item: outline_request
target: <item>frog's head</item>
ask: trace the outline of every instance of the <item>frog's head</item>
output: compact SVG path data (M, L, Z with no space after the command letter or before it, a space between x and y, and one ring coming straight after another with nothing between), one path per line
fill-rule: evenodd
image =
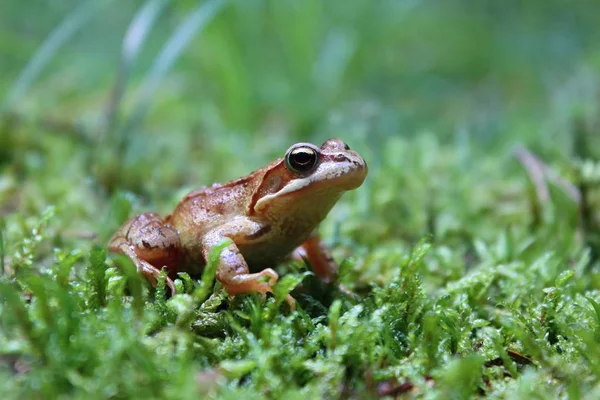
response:
M262 182L255 195L253 206L254 212L261 214L268 214L272 218L293 216L296 220L305 216L308 220L322 220L344 192L358 187L363 183L368 171L367 165L363 158L340 139L329 139L319 147L309 143L298 143L291 146L286 152L284 157L267 166Z
M323 190L335 193L355 189L362 184L367 174L367 166L365 161L357 152L350 150L349 146L339 139L328 139L320 148L309 143L299 143L292 146L288 149L284 157L286 169L292 174L291 178L278 194L282 195L304 191Z

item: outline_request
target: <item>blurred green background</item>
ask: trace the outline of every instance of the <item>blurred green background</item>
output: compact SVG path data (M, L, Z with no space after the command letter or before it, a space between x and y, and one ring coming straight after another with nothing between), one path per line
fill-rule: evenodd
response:
M567 142L568 121L575 106L585 108L596 98L600 32L597 1L572 1L567 7L563 1L388 1L246 1L206 2L208 22L187 43L174 37L202 3L194 1L36 1L22 2L7 0L1 7L1 85L5 109L32 117L56 119L79 126L92 136L98 136L106 123L107 110L129 27L145 37L128 47L134 54L123 90L123 102L118 105L118 126L146 105L149 112L129 126L128 134L142 145L159 139L162 154L180 154L183 161L206 140L198 139L227 132L236 135L259 135L281 138L264 144L277 150L291 140L314 140L333 135L355 135L376 151L386 135L414 135L426 129L450 141L464 134L486 144L505 142L507 136L535 142L558 140ZM43 60L36 75L22 86L24 69L51 33L62 28L66 31L54 44L52 55ZM143 92L153 68L169 57L161 52L170 39L169 52L179 44L186 45L151 93ZM185 137L193 146L183 145L174 135Z
M280 155L293 141L321 142L329 137L341 137L364 156L372 169L357 209L362 216L379 212L379 238L394 234L414 238L432 229L427 210L450 210L447 229L474 225L468 221L490 210L504 223L519 222L528 209L497 202L517 191L524 194L526 178L511 153L516 144L524 144L550 163L597 155L600 53L600 6L594 1L571 2L567 7L563 1L370 1L163 1L9 1L0 5L0 83L2 103L0 162L4 172L0 192L5 215L17 210L38 215L47 204L59 204L73 216L69 223L95 230L110 208L106 200L119 191L141 195L136 207L153 206L167 213L183 192L203 184L232 179ZM449 202L471 204L452 211ZM497 196L488 186L503 183ZM501 183L517 173L520 180Z
M494 237L495 231L476 229L483 216L505 226L531 220L527 200L527 177L510 152L521 143L561 170L575 157L593 157L598 147L600 5L593 1L572 2L566 7L563 1L370 1L271 1L263 0L225 1L7 1L0 5L0 79L2 114L0 125L0 205L8 219L38 215L50 204L57 204L65 219L63 228L91 230L103 241L126 215L106 217L111 211L109 200L119 193L135 194L134 209L153 208L167 214L184 192L199 186L240 176L281 155L293 141L321 142L329 137L341 137L368 160L371 174L349 211L336 212L338 224L351 214L363 216L344 224L355 235L363 227L363 241L373 242L394 237L415 240L423 234L465 231ZM432 214L441 215L434 224Z

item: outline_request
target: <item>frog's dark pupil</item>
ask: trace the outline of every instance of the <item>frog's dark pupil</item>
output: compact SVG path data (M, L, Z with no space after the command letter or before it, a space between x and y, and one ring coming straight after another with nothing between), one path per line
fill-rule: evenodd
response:
M308 164L311 162L313 153L301 150L300 150L294 153L294 160L297 164L304 165Z
M304 173L309 171L313 168L316 163L317 159L317 153L313 150L309 148L299 148L292 151L289 155L287 161L289 167L294 171Z

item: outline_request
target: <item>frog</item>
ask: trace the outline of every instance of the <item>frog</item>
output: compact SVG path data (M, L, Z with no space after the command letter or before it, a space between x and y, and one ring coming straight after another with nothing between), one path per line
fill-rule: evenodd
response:
M330 138L320 146L305 142L296 143L289 147L283 156L241 178L222 184L217 183L190 192L178 203L172 213L163 218L155 212L146 212L128 219L114 234L107 245L111 252L124 254L147 279L156 284L163 268L167 271L166 284L173 295L177 293L173 280L178 272L200 273L206 265L213 248L223 246L217 260L216 278L231 296L249 293L271 294L279 277L273 268L287 259L304 260L318 277L328 284L337 277L338 267L330 252L316 232L317 228L345 192L356 189L362 185L368 173L367 162L339 138ZM295 309L295 299L288 294L286 300L291 308Z

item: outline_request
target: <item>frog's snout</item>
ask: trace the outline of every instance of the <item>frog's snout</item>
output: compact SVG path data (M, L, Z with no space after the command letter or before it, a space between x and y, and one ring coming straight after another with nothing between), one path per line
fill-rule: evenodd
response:
M366 161L357 153L352 151L348 151L345 155L348 165L348 169L345 174L342 187L345 190L352 190L357 188L361 186L365 179L368 173L368 167Z

